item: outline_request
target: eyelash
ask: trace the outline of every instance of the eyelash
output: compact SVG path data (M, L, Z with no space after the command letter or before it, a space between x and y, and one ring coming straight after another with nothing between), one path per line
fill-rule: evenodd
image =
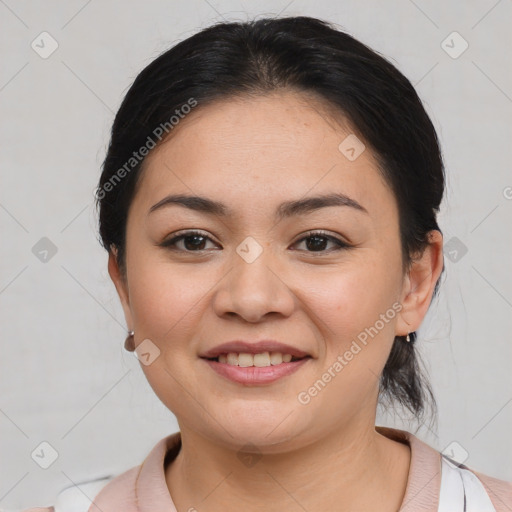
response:
M339 246L335 249L320 251L304 251L313 254L326 254L335 251L352 248L352 246L341 240L321 230L307 232L304 237L296 241L294 245L308 239L317 236L328 240ZM200 253L205 251L208 249L192 250L184 250L175 248L176 243L188 237L195 236L199 236L215 243L212 239L200 231L191 230L182 233L170 239L163 242L160 246L171 250L189 253L197 252Z

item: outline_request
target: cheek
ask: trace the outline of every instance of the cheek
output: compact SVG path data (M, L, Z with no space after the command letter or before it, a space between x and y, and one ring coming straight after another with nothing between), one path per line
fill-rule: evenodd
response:
M380 375L388 357L394 337L394 326L400 305L396 302L399 278L398 270L368 250L369 261L363 263L362 259L322 278L302 280L308 288L307 303L316 317L315 324L321 332L323 346L317 375L303 384L303 395L310 396L317 420L322 421L327 425L335 418L342 418L368 406L372 408L378 389ZM319 380L327 385L318 385ZM323 406L329 403L332 407Z
M357 340L365 353L364 359L376 359L375 363L378 367L386 356L394 336L394 325L397 312L398 284L400 280L399 270L383 257L369 250L365 256L319 279L317 274L314 279L303 278L302 281L307 289L307 295L310 306L319 319L318 325L322 328L327 359L333 359L350 348L353 341ZM377 344L370 341L379 339Z
M194 358L197 350L196 344L198 329L204 309L203 299L213 284L208 272L196 270L200 265L171 265L148 255L131 259L135 270L130 282L130 295L137 341L148 338L159 348L159 354L150 365L141 364L141 368L154 392L170 410L184 420L191 416L196 421L206 422L209 418L200 416L204 413L190 397L186 390L193 390L197 385L197 362Z
M187 327L197 321L197 317L204 306L202 302L212 285L210 273L202 265L172 265L159 258L141 254L141 258L133 259L133 266L136 270L130 282L130 289L131 305L133 312L136 326L141 334L155 339L155 343L162 344L170 339L174 339L178 332L180 338L184 336Z

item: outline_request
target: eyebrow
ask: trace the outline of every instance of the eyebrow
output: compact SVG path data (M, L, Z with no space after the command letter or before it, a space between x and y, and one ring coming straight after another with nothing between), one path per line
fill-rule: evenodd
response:
M281 219L289 217L311 213L325 207L349 207L367 214L369 213L363 206L353 199L346 195L341 193L331 193L333 194L322 195L284 202L280 204L276 210L276 218ZM233 211L221 202L204 197L180 194L167 196L152 206L147 215L162 208L174 205L182 206L191 210L207 214L225 217L234 215Z

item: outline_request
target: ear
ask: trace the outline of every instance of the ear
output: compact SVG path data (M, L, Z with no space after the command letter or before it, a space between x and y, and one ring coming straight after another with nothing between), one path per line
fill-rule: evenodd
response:
M418 258L414 259L407 274L404 279L401 304L403 308L398 314L395 330L396 335L404 336L411 332L418 330L428 310L432 298L436 283L443 269L444 262L443 257L443 237L439 230L433 230L428 233L429 244Z
M125 317L128 329L129 330L133 330L133 320L130 307L128 283L121 271L118 263L117 256L118 252L116 247L113 244L109 252L108 267L108 271L118 293Z

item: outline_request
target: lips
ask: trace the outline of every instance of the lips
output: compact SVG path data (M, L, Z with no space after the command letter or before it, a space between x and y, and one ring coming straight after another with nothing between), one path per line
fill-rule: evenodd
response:
M311 355L295 347L272 340L262 340L255 342L251 342L240 340L234 340L236 341L227 342L219 345L200 354L199 357L206 359L214 359L223 354L234 353L260 354L266 352L277 352L283 354L288 354L297 359L302 359Z
M261 386L270 385L297 372L302 368L307 367L311 360L311 357L306 357L293 362L283 362L275 366L258 367L256 366L246 367L234 366L208 359L200 358L208 367L221 377L237 384L245 386Z

